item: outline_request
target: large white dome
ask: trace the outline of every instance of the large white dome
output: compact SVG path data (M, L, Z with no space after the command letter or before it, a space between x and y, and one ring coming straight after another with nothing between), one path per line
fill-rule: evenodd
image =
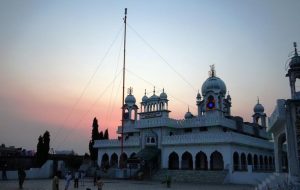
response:
M202 93L203 97L204 96L209 92L219 93L225 95L227 90L226 87L225 82L224 84L223 80L218 77L214 76L211 76L204 82L201 89Z

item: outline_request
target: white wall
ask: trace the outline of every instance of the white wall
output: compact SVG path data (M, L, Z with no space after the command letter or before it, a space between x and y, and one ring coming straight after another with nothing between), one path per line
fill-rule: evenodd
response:
M270 175L272 175L272 173L256 172L234 172L229 174L227 177L226 182L236 184L249 184L256 185L263 181L266 178Z
M29 170L25 170L26 174L26 179L40 179L49 178L53 176L53 162L52 160L48 160L41 168L30 168ZM18 171L7 171L7 179L18 179ZM2 177L2 170L1 172L0 171Z

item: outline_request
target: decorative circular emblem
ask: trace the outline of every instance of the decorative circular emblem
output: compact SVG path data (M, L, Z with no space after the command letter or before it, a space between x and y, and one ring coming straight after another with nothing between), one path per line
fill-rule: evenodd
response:
M206 106L207 110L211 110L215 109L215 100L213 96L209 96L207 100L207 102Z

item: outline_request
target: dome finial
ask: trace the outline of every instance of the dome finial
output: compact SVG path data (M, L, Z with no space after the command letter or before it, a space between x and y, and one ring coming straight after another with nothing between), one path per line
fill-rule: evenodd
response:
M210 69L211 69L209 72L209 76L211 77L215 77L216 76L215 65L213 64L214 65L210 65Z
M155 95L155 87L154 85L153 95Z
M144 95L146 96L146 88L145 91Z
M128 94L131 95L132 95L133 89L131 86L129 89L128 87Z
M188 112L190 112L189 107L188 105Z
M164 92L164 87L163 89L163 94Z
M257 104L259 104L259 97L257 95Z
M295 51L294 55L297 56L298 56L297 49L297 43L295 42L293 43L295 50Z

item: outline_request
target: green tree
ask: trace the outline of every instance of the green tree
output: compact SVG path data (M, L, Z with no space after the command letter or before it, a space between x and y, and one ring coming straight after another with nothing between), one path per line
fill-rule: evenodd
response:
M38 141L36 155L37 164L40 165L41 165L43 159L42 157L43 143L43 139L41 135L40 135L38 139Z
M104 138L103 132L101 131L100 130L99 136L99 140L103 140Z
M41 134L38 139L37 150L36 155L36 159L39 166L43 165L46 161L47 161L50 148L50 134L47 130L42 137Z
M49 152L50 148L50 133L47 131L46 131L43 136L43 154L47 160Z
M93 121L92 130L92 140L99 140L99 133L98 128L98 126L99 128L98 123L96 116Z
M109 139L109 135L108 130L107 128L104 133L103 139Z
M99 140L103 139L103 133L102 131L99 135L98 126L99 128L98 122L96 116L93 121L92 130L92 134L91 139L89 143L89 148L91 159L92 160L96 161L98 156L97 152L97 148L92 147L94 146L94 144L95 140ZM101 138L101 134L102 132L102 136Z

